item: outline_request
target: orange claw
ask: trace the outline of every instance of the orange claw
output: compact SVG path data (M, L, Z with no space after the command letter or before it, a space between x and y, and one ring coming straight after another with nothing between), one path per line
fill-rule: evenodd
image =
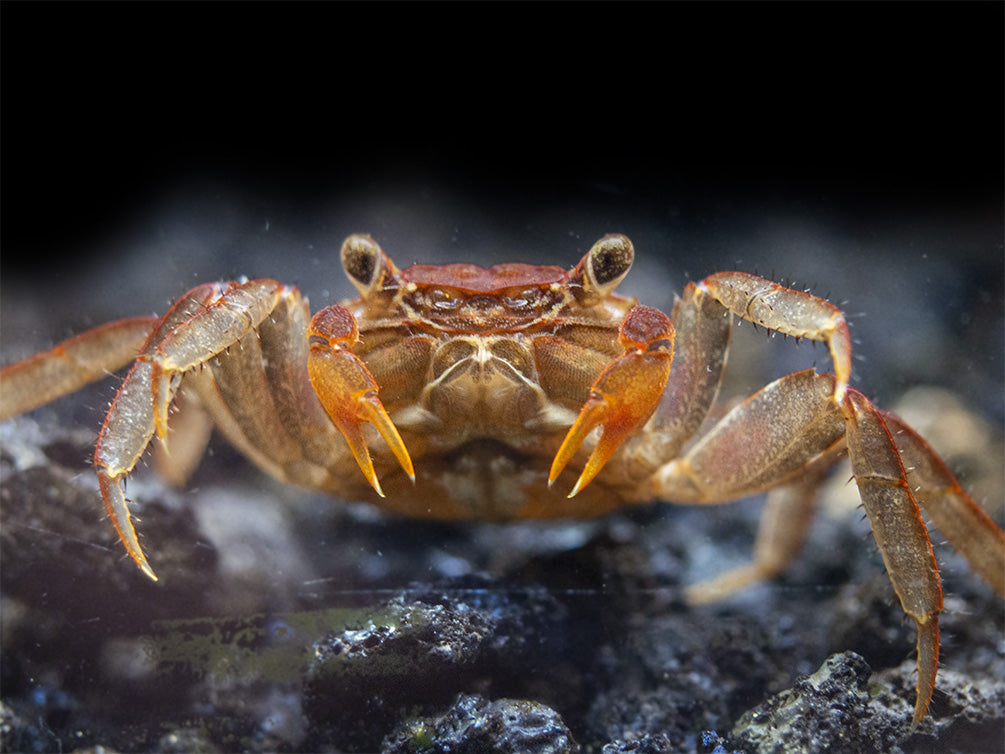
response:
M657 407L669 377L673 351L674 329L668 317L658 310L645 306L636 306L623 321L618 340L627 352L606 367L593 384L589 398L566 436L553 461L548 480L550 486L572 458L590 432L598 425L603 425L604 429L569 497L573 497L595 477L629 434L642 425Z
M414 469L408 452L397 430L378 397L378 385L362 361L348 349L358 340L358 331L354 317L346 308L332 305L315 315L310 326L311 341L308 362L309 377L316 394L333 424L343 436L366 479L380 496L384 497L362 431L362 423L367 422L375 427L411 480L415 481Z

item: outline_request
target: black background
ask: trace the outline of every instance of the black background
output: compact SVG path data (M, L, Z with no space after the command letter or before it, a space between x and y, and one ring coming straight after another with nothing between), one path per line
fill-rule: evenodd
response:
M333 191L371 190L383 181L436 180L482 200L512 206L577 199L597 185L700 203L726 195L752 200L780 194L874 212L931 206L961 206L1000 198L1002 162L1002 7L1000 3L928 4L416 5L53 5L3 4L3 237L5 264L36 265L41 255L101 235L193 178L223 181L268 203L301 206Z

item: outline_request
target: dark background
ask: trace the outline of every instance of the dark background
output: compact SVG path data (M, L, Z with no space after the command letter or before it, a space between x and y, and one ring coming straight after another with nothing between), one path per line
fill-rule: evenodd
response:
M0 332L6 361L115 317L160 311L195 283L240 276L273 277L300 286L316 306L354 293L338 267L337 246L350 232L371 232L397 262L522 260L571 265L605 232L622 231L635 240L639 261L623 290L666 309L685 282L722 269L742 269L809 288L846 308L857 341L856 384L882 403L918 381L944 384L968 395L995 421L1002 422L1003 270L1002 236L1003 10L1001 3L841 4L136 5L3 4ZM750 384L799 365L783 349ZM818 348L799 363L822 361Z
M517 212L531 205L573 202L608 191L620 197L633 192L694 208L724 196L762 203L799 200L869 215L886 211L966 207L1000 195L1002 159L1002 9L1000 3L825 5L495 5L283 6L271 5L46 5L4 3L3 241L18 259L104 236L192 180L217 181L287 212L316 210L323 197L415 182L446 184L478 203Z

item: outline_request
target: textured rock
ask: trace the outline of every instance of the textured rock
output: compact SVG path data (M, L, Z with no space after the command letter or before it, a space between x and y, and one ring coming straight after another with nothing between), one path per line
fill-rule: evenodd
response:
M441 751L456 754L480 754L484 752L495 752L499 754L574 754L580 750L569 730L556 712L541 704L525 700L503 699L490 702L477 695L461 695L445 713L433 718L408 720L402 729L386 738L381 748L382 754L436 754Z

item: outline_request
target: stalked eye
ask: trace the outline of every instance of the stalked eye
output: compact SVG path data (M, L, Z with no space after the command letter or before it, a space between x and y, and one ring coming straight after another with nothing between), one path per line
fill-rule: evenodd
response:
M614 290L631 268L634 257L634 250L629 238L619 234L608 234L595 243L587 256L586 275L586 285L590 293L604 295Z
M355 234L348 237L342 245L341 254L342 265L349 279L364 296L381 285L384 274L384 255L380 247L369 235Z

